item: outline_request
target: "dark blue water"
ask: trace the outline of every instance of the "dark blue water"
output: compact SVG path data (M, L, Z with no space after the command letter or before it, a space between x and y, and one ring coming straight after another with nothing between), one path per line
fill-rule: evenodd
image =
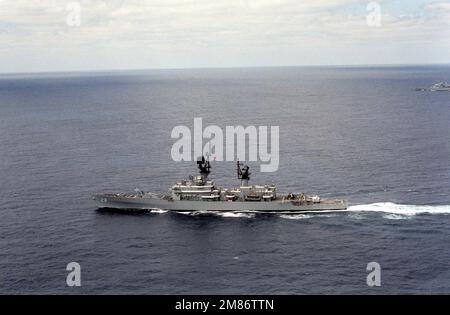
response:
M230 69L226 70L179 70L105 73L85 73L0 76L0 293L63 293L234 294L379 293L450 293L450 93L415 92L415 87L426 87L437 81L450 80L450 66L428 67ZM302 191L318 193L325 197L345 196L353 204L349 212L289 216L265 215L187 215L167 213L124 215L96 211L89 195L99 191L132 191L135 187L163 193L175 181L195 172L195 164L173 162L170 157L172 127L179 125L193 126L193 117L202 117L204 125L280 125L280 167L277 173L259 173L258 163L251 163L253 182L277 182L280 191ZM213 176L224 186L236 184L233 162L213 163ZM82 287L69 289L66 284L66 265L73 261L82 264ZM381 264L382 287L371 288L366 285L366 266L372 260Z

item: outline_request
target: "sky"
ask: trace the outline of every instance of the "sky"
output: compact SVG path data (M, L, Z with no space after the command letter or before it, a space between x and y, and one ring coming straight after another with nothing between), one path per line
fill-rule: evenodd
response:
M355 0L112 0L108 1L92 0L0 0L0 73L134 69L272 66L323 65L425 64L450 63L450 0L381 0L377 1Z

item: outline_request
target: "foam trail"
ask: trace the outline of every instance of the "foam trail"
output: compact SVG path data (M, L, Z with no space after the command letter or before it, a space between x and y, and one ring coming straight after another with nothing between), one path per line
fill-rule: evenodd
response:
M253 213L245 213L223 212L216 212L215 215L226 218L251 218L255 217L255 214Z
M168 212L167 210L159 209L153 209L149 212L159 214L163 214Z
M204 215L207 216L212 215L225 218L251 218L255 217L255 213L245 213L225 212L221 212L201 211L193 211L189 212L177 212L175 213L191 216L200 216Z
M198 216L202 215L207 214L207 212L201 211L196 211L184 212L180 212L176 211L175 213L184 215L193 216Z
M403 215L391 213L388 213L383 215L383 218L391 220L398 220L411 219L412 217L412 215Z
M381 212L394 214L401 215L413 215L425 213L428 214L450 214L450 205L413 205L397 204L390 202L384 202L380 203L377 203L361 205L350 206L347 211L361 212L365 211L370 212Z
M302 214L282 214L278 216L280 217L280 218L292 220L298 220L312 218L313 216L314 215Z
M297 220L301 219L318 218L330 218L335 217L340 215L338 213L330 212L309 212L309 211L304 213L290 214L279 214L279 217L285 219Z

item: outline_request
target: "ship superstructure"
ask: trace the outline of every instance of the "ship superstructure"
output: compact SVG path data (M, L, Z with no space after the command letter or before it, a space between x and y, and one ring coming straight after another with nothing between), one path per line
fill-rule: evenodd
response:
M309 196L303 193L295 194L291 193L279 196L275 184L251 185L249 167L237 161L236 165L237 177L240 181L240 186L236 188L221 188L208 178L211 168L209 158L201 157L197 162L200 174L178 182L173 185L168 194L158 194L147 192L137 191L131 194L117 193L105 193L93 195L99 208L130 210L143 210L160 209L172 211L221 211L244 212L250 211L261 212L292 213L307 211L340 210L347 210L347 202L343 200L323 200L317 195Z

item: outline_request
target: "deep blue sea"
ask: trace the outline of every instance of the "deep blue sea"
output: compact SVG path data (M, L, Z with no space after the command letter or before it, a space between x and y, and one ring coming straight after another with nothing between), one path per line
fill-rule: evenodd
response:
M345 294L450 293L450 92L415 92L416 87L427 87L438 81L450 80L450 66L390 67L312 67L149 71L0 75L0 294L88 294ZM202 117L204 125L280 126L280 167L276 173L259 173L259 163L250 162L253 183L276 182L280 191L317 193L326 198L345 197L352 204L348 212L294 215L223 214L211 215L165 213L123 214L97 211L90 194L103 191L133 191L136 187L148 191L165 192L176 181L196 172L195 163L175 162L171 159L171 129L179 125L193 126L193 117ZM222 186L236 185L235 166L233 162L213 162L212 177ZM369 287L366 283L368 262L378 262L381 267L381 287ZM66 265L77 261L81 266L81 287L68 287Z

